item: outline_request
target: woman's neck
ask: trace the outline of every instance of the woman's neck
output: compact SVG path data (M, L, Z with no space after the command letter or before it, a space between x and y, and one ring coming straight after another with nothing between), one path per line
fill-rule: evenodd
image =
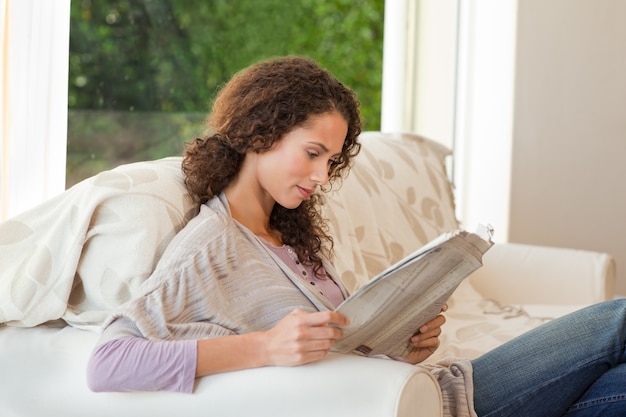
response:
M282 241L280 232L271 228L269 221L274 202L265 201L253 191L243 185L242 183L235 180L224 191L230 207L231 215L235 220L244 226L257 236L264 239L276 246L282 246Z

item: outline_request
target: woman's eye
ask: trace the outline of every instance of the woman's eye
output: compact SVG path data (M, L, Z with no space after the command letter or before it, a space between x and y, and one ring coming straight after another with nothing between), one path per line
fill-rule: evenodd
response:
M318 153L314 151L307 151L307 153L310 158L314 158L318 156Z

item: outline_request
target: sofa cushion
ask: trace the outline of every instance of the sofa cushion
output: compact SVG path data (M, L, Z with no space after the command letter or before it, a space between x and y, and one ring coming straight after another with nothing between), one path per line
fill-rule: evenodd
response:
M328 215L331 219L331 231L335 238L336 267L346 286L352 291L384 269L443 233L458 228L452 189L446 170L445 159L452 152L443 145L414 134L386 134L378 132L363 132L360 137L362 148L361 153L356 157L350 174L346 180L329 194Z

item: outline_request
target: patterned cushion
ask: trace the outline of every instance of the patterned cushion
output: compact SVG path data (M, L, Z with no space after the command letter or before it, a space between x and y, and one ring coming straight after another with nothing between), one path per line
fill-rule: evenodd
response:
M446 172L445 159L451 152L442 145L414 134L385 134L377 132L365 132L360 137L362 148L347 179L329 195L327 216L331 219L331 231L335 239L336 267L347 287L353 290L384 269L443 233L458 228L452 189Z
M50 320L62 318L70 323L81 326L98 325L111 310L131 297L145 278L149 276L169 241L196 212L184 187L180 167L181 158L166 158L158 161L134 163L103 172L76 185L60 195L0 225L0 322L18 326L32 326Z
M386 134L367 132L361 136L363 150L356 159L352 172L341 188L330 193L327 211L335 241L335 263L342 280L350 290L354 290L385 268L444 232L458 228L459 224L455 216L452 188L445 169L445 158L451 152L439 144L412 134ZM448 302L447 321L440 336L441 346L427 361L433 363L449 356L473 358L550 319L552 315L533 314L534 312L521 306L501 305L495 300L486 300L474 289L469 280L464 280Z

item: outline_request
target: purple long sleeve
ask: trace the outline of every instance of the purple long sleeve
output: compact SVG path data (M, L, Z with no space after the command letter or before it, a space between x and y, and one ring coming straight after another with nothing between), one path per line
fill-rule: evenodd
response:
M192 393L194 385L197 356L197 341L193 340L167 341L153 341L137 337L130 337L107 342L97 347L92 354L87 369L87 382L90 389L97 392L108 391L156 391L160 390Z

